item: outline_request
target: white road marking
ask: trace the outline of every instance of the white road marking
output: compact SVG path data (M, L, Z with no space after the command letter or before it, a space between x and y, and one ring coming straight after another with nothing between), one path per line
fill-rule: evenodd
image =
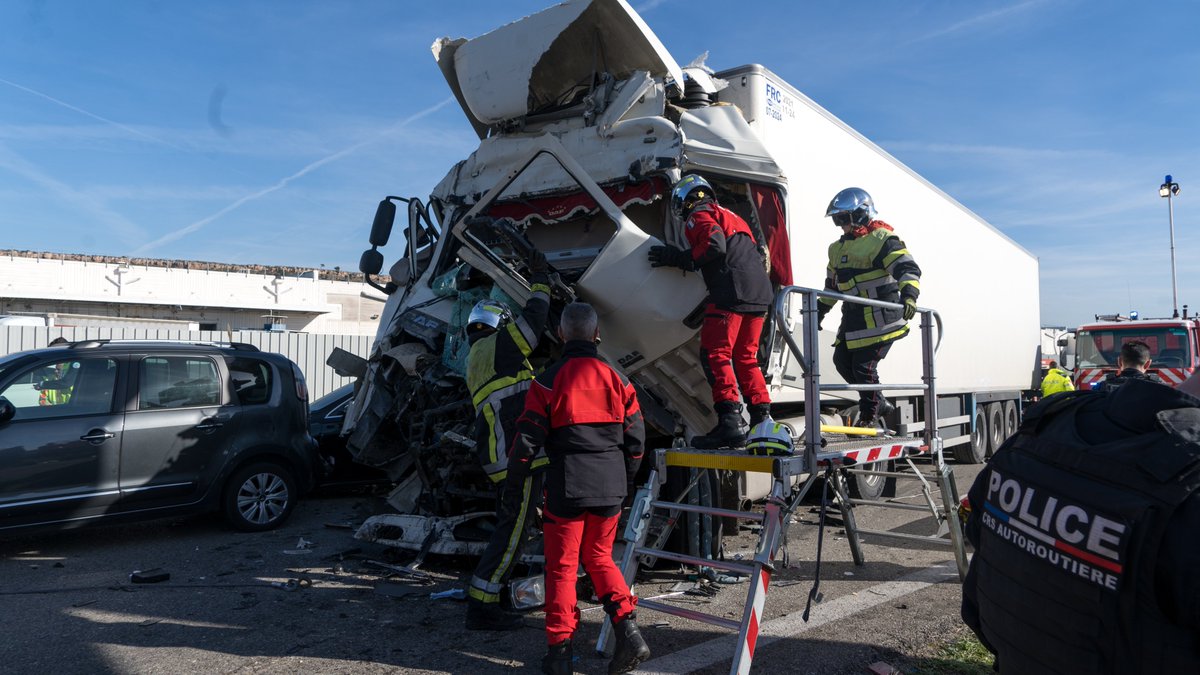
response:
M942 582L959 579L954 561L947 561L882 584L876 585L852 595L848 595L814 605L807 623L802 618L802 610L769 621L761 626L755 652L781 639L794 636L853 615L878 605ZM729 634L646 662L634 672L643 675L682 675L723 662L731 662L738 640L738 634Z

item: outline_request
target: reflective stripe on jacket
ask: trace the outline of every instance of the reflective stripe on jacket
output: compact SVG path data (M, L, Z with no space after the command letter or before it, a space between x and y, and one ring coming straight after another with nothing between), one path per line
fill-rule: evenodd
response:
M467 384L476 412L474 436L476 454L489 478L496 482L503 481L507 473L508 457L514 424L524 405L524 397L534 376L528 357L536 348L547 321L549 310L549 285L538 279L531 287L532 293L521 317L509 322L499 331L476 342L469 352L467 364ZM545 456L536 459L535 467L545 466Z
M907 298L915 300L919 296L921 271L902 240L883 221L874 221L862 231L844 235L829 246L827 274L825 289L843 294L901 304ZM845 342L848 349L857 349L899 339L908 333L909 328L901 310L872 307L846 302L842 309L842 318L837 342ZM820 302L830 308L837 302L832 299L820 298Z

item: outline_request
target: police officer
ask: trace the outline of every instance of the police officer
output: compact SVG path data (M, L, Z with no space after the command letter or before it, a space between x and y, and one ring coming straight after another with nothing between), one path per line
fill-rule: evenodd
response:
M506 306L494 300L482 300L471 310L466 327L470 348L467 361L467 384L477 413L474 434L476 455L490 479L501 484L496 528L472 577L468 591L466 627L473 630L513 630L522 627L522 614L501 609L500 595L527 540L528 521L541 503L542 471L531 471L516 481L506 480L509 449L516 419L523 409L525 395L534 376L533 368L528 358L537 346L548 318L550 290L548 283L548 265L544 255L534 250L528 263L532 294L520 318L512 320ZM547 463L543 455L534 462L533 468L539 469Z
M1148 372L1151 362L1149 346L1142 340L1132 340L1122 345L1118 358L1118 366L1119 372L1106 378L1101 387L1105 389L1112 389L1118 387L1132 379L1140 379L1157 382L1163 381L1155 375Z
M540 448L548 454L544 524L546 587L546 631L548 650L542 664L543 672L553 675L572 673L572 640L579 621L576 592L577 571L581 562L614 626L616 641L608 674L628 672L650 656L649 650L637 627L634 612L637 602L611 555L621 506L642 459L645 434L643 418L633 385L598 355L596 346L599 336L596 313L589 304L576 302L564 307L558 332L564 343L562 358L537 376L527 395L525 409L517 423L518 435L512 451L511 467L514 477L524 475Z
M1059 392L1070 391L1074 390L1069 374L1065 371L1059 368L1056 361L1050 361L1047 372L1043 377L1041 385L1041 392L1043 398Z
M834 364L839 374L850 384L879 384L878 363L886 356L893 342L909 334L908 321L915 316L920 288L921 271L904 244L889 224L875 218L876 213L871 196L864 190L852 187L842 190L831 200L826 213L843 232L843 236L829 246L825 290L904 305L903 309L887 309L852 303L844 303L833 356ZM862 391L859 395L859 426L874 426L877 418L886 415L892 408L879 391ZM818 326L837 301L821 296L818 307Z
M970 514L966 535L976 549L963 587L962 618L995 655L1000 672L1036 675L1042 673L1200 673L1200 542L1195 535L1200 527L1200 399L1164 385L1135 379L1114 390L1063 392L1030 407L1019 430L997 452L969 490Z
M672 189L671 204L675 215L685 224L684 233L690 245L690 251L668 246L652 246L648 255L652 266L672 266L687 270L700 270L709 293L700 335L701 361L711 387L718 423L709 433L692 439L696 448L712 448L744 445L746 437L742 430L742 397L748 406L751 429L770 418L770 398L758 363L757 352L766 311L773 298L773 289L761 254L749 226L740 216L717 204L712 186L703 178L693 174L683 177Z

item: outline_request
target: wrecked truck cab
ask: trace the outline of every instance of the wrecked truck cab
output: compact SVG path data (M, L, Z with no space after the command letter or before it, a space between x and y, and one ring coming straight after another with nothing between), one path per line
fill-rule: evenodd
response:
M465 385L465 317L476 300L489 296L519 312L531 294L525 262L529 247L546 254L553 278L552 321L537 356L544 362L558 356L553 317L565 302L578 298L597 308L602 338L599 352L634 381L651 431L663 447L675 436L696 434L712 425L711 394L699 357L698 336L706 290L700 274L648 265L649 248L664 243L686 248L682 225L673 217L667 199L671 186L687 171L705 175L725 205L785 238L783 174L737 107L712 105L712 94L722 85L698 66L681 69L636 14L623 1L567 2L472 40L443 39L434 44L435 58L480 139L478 149L451 168L430 195L428 213L417 199L387 198L410 205L402 255L392 262L390 289L372 354L362 368L354 404L343 430L357 461L385 469L398 483L389 500L401 513L446 517L493 509L494 488L479 469L469 442L474 415ZM478 285L458 283L467 268L485 280Z

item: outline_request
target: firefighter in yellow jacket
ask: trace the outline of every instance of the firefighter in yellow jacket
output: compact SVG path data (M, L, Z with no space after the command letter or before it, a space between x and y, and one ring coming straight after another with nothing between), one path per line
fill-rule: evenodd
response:
M842 294L904 305L902 309L882 308L853 303L844 303L833 356L834 364L840 375L850 384L879 384L878 363L885 357L893 342L909 333L908 321L915 315L920 288L921 271L903 242L888 224L875 218L876 214L870 194L859 188L847 188L838 193L831 202L826 213L843 232L843 236L829 246L825 289ZM877 420L889 412L891 407L879 391L860 391L858 426L875 426ZM837 302L833 299L821 297L818 308L818 325Z
M470 630L515 630L522 627L522 614L504 610L500 604L501 594L528 539L530 521L542 503L542 470L528 472L516 480L507 480L508 453L512 444L516 419L524 409L525 396L536 373L528 359L536 348L547 323L550 306L548 264L544 255L535 250L531 254L528 265L531 294L520 317L513 319L506 305L492 300L481 300L471 312L466 328L470 348L467 364L467 383L477 414L474 432L475 450L483 469L492 481L501 484L496 527L470 581L466 625ZM540 469L549 462L543 453L534 460L531 468Z

